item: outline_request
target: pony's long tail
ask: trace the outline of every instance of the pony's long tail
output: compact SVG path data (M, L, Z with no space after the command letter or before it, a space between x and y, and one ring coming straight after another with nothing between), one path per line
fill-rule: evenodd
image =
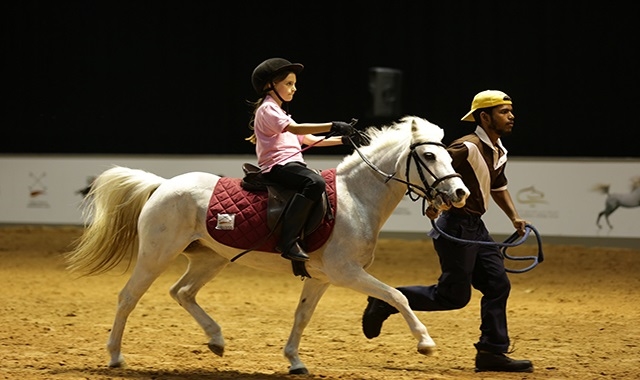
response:
M597 184L593 186L592 190L596 192L598 192L602 194L608 194L610 189L610 185L608 184Z
M114 166L98 176L93 183L89 192L85 198L83 213L85 221L85 230L79 239L75 242L74 249L65 254L67 269L73 272L79 272L81 276L96 275L106 272L114 268L127 256L130 260L138 249L138 237L137 224L142 208L153 193L166 179L145 171L118 166Z

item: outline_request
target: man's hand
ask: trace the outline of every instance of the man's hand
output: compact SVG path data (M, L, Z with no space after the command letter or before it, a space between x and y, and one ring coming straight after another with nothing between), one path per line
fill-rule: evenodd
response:
M432 205L429 205L425 211L425 214L429 219L434 220L438 217L441 211L439 209Z
M525 219L517 218L512 221L514 227L517 231L519 236L523 236L524 235L526 231L525 230L527 224L530 224Z

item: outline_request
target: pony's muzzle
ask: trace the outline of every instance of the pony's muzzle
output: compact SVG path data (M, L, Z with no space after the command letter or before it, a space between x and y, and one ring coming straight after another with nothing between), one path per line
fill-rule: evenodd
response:
M468 197L470 193L469 192L466 188L459 188L455 190L454 194L454 198L449 200L451 205L456 208L461 208L466 204L466 200Z

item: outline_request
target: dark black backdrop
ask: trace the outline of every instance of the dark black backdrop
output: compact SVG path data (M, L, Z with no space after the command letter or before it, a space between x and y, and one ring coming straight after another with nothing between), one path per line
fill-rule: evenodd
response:
M3 46L5 69L3 137L0 141L0 153L121 154L252 154L254 147L243 139L248 135L249 108L246 101L256 99L249 80L252 69L265 58L279 55L307 66L298 79L298 92L289 109L299 123L360 118L359 126L378 125L391 120L367 117L372 99L368 87L368 70L372 67L396 68L403 71L402 113L422 116L445 128L447 141L471 130L473 125L459 121L476 93L487 88L503 90L513 97L517 122L513 135L504 139L511 155L561 157L638 157L638 52L640 32L637 3L541 1L404 1L228 2L206 1L23 1L4 4ZM312 150L307 153L334 154L346 151L344 147Z

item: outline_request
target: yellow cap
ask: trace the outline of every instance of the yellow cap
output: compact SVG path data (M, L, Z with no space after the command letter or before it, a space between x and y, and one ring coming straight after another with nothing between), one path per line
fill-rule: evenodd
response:
M503 92L495 90L486 90L477 94L474 98L471 105L471 110L460 120L465 121L474 122L473 112L477 110L477 109L488 108L500 105L508 104L512 104L512 100L508 95Z

